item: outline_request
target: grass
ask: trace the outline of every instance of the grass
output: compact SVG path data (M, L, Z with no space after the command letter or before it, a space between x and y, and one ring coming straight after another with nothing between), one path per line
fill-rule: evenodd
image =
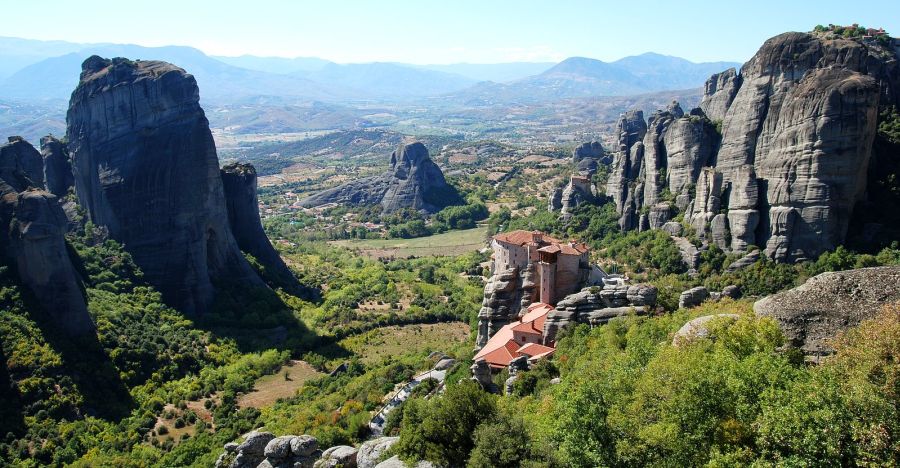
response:
M238 405L242 408L252 407L261 408L274 404L278 399L292 397L305 382L322 374L317 371L304 361L293 360L281 368L277 373L264 376L256 381L252 392L242 395L238 399Z
M376 239L331 241L332 245L359 251L360 254L371 258L401 258L435 256L458 256L484 247L487 236L487 226L481 226L472 229L462 230L456 230L430 236L411 239Z
M363 363L373 363L403 355L407 355L416 353L425 354L435 351L451 354L461 346L465 347L471 332L469 325L461 322L450 322L446 323L424 324L385 327L373 330L366 333L341 340L339 344L358 356Z

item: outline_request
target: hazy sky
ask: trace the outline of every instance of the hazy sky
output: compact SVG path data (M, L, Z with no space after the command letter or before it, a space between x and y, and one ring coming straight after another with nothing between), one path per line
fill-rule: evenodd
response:
M214 55L316 56L340 62L390 61L429 63L528 61L557 61L573 55L609 60L650 51L683 57L695 61L746 61L766 38L787 30L807 31L817 24L857 22L867 26L881 26L896 36L900 35L900 0L833 1L829 0L660 1L646 0L607 1L457 0L431 1L418 0L376 1L200 0L112 1L90 0L3 0L3 35L45 40L56 39L77 42L133 43L146 46L189 45Z

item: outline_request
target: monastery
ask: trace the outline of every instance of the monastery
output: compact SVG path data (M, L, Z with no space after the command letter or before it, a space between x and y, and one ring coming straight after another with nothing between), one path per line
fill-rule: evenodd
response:
M533 272L532 282L535 286L531 296L523 299L523 305L530 303L524 310L518 311L519 318L504 325L492 335L474 357L474 361L484 360L494 370L506 368L512 360L526 355L529 363L553 354L555 343L544 341L544 324L548 315L559 300L578 291L595 276L602 276L602 271L591 267L589 261L589 247L583 243L561 241L538 231L519 230L495 235L491 243L493 251L491 267L492 275L508 270L527 271Z

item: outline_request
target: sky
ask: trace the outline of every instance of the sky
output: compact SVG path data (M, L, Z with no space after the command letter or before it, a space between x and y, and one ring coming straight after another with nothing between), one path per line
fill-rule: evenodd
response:
M900 36L900 0L835 1L829 0L662 1L648 0L615 1L455 0L378 0L256 0L252 1L208 0L105 1L97 0L3 0L4 26L0 35L45 40L61 40L86 43L103 42L136 44L146 46L183 45L195 47L210 55L315 56L342 63L388 61L424 64L528 61L555 62L574 55L609 61L650 51L696 61L747 61L766 39L784 31L809 31L817 24L858 24L884 28L895 36Z

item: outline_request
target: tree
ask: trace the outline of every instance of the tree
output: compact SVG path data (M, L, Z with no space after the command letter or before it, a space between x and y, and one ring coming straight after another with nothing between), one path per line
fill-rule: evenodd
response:
M407 401L404 410L400 439L397 444L397 450L401 457L409 461L427 460L441 465L460 466L465 464L474 445L473 432L482 421L493 419L497 410L495 396L484 391L472 380L465 380L457 384L450 384L442 397L427 402L415 399Z

